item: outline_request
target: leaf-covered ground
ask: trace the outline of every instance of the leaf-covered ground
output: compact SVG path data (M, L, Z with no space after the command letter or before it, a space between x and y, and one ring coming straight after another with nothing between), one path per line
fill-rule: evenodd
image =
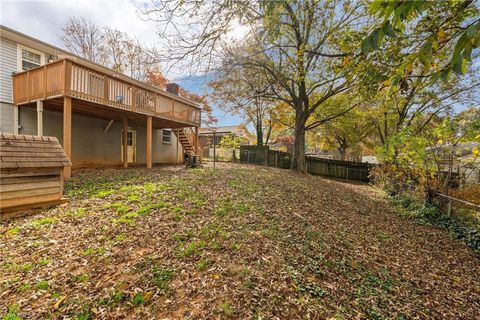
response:
M79 171L66 185L70 203L0 225L0 314L27 319L64 318L77 319L180 319L232 318L249 319L410 319L480 319L480 259L462 243L451 238L445 231L417 223L394 212L380 192L369 186L343 183L306 175L297 175L285 170L252 166L222 165L216 171L209 168L186 170L179 168L130 169L126 170L107 169Z

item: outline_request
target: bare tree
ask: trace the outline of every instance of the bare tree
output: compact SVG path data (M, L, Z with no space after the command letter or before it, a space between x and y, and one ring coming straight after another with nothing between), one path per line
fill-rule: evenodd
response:
M149 73L160 70L160 64L156 48L143 45L138 39L132 38L127 34L118 30L99 26L88 20L82 17L70 17L63 29L64 33L61 38L66 47L74 53L89 60L106 66L115 70L126 74L138 80L145 81Z
M65 46L74 53L80 56L97 63L104 63L104 34L101 27L88 20L83 17L70 17L62 29L64 33L61 37L61 39Z

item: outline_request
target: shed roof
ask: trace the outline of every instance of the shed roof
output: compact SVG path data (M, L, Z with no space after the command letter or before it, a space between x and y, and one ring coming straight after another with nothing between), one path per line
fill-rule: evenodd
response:
M71 163L67 156L64 152L57 138L44 136L19 135L0 133L0 169L30 168L47 168L71 166Z

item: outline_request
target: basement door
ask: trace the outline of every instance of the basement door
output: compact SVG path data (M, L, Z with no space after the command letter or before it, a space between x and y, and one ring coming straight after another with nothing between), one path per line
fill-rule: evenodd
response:
M127 157L128 163L134 163L136 159L136 131L134 130L129 129L128 131L127 129ZM121 151L122 157L123 160L123 140L121 137L122 145Z

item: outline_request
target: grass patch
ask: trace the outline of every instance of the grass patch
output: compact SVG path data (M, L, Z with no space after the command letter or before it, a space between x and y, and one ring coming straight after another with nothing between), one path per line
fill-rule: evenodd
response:
M47 265L47 264L51 263L51 259L47 258L42 258L38 260L37 263L38 265L43 266Z
M197 265L197 270L202 271L204 271L209 267L210 263L207 259L202 259L198 261L196 267Z
M198 255L206 246L206 242L202 240L197 240L199 241L193 241L187 244L180 248L180 255L184 257L188 257L194 255Z
M83 251L82 254L86 256L95 255L103 255L105 252L105 248L101 247L96 248L90 247L89 247Z
M47 217L43 218L40 218L32 221L31 224L31 225L35 227L48 225L52 225L57 223L57 221L55 218L51 217Z
M115 203L111 203L104 206L105 209L111 209L115 210L118 214L124 214L130 211L130 207L121 202L113 202Z
M107 190L101 190L96 193L96 197L99 198L105 198L111 195L115 194L116 191L114 189L111 189Z
M83 283L87 282L89 280L89 276L87 274L83 273L82 274L76 275L74 278L74 282Z
M36 289L41 290L47 290L49 286L49 285L48 281L44 280L42 280L38 282L37 283L35 286Z
M5 320L22 320L22 319L19 315L20 310L18 305L16 304L9 306L7 313L2 319Z
M233 316L234 312L232 307L230 303L226 302L224 302L219 305L220 312L224 315L229 317Z
M132 304L136 306L137 306L141 305L145 303L145 299L143 293L136 293L132 300Z
M17 235L20 231L20 228L18 227L14 227L9 229L5 232L6 235L11 236Z
M114 239L116 241L124 241L126 239L126 235L122 233L118 234L117 234Z
M152 270L152 282L160 289L163 294L170 292L169 283L175 276L175 271L174 269L163 266L153 266L151 272Z

